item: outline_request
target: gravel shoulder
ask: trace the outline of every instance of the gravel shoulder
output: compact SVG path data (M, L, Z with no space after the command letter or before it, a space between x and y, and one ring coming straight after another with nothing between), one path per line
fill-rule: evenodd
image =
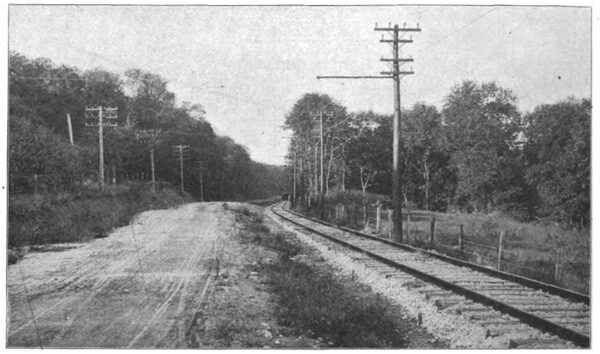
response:
M124 348L187 347L186 331L192 319L192 315L202 302L210 286L214 271L214 254L229 231L227 227L231 222L218 203L193 203L175 209L150 211L139 214L132 224L118 229L106 238L83 244L70 244L71 249L57 252L31 252L20 262L7 268L8 306L7 347L82 348ZM31 312L36 316L34 322Z
M42 346L46 348L200 348L209 349L264 348L313 349L331 347L316 333L303 333L279 324L274 311L275 300L269 292L268 277L260 272L264 265L274 261L278 255L273 251L244 240L243 229L236 221L234 208L244 207L255 213L263 213L265 208L239 203L192 203L175 209L150 211L140 214L131 225L117 229L106 238L83 244L53 245L29 254L19 263L9 266L7 274L8 306L7 346L13 348ZM428 349L449 347L446 343L422 329L402 306L394 305L389 308L402 322L409 348ZM354 275L337 268L320 248L305 242L304 261L325 271L332 272L349 284L357 284ZM266 216L263 223L274 233L286 229ZM373 287L362 284L360 291L371 292ZM32 320L31 309L36 316Z

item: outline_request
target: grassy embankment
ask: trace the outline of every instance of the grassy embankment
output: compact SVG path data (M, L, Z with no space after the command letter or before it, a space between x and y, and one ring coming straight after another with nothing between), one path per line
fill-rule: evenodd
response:
M40 245L55 243L86 241L99 236L106 235L111 229L128 224L134 215L145 210L166 208L186 202L192 202L191 196L182 196L169 186L157 186L156 195L153 194L148 184L131 184L109 185L102 190L91 188L84 190L77 194L70 193L39 195L18 195L9 197L8 224L9 263L13 263L20 258L25 250Z
M435 250L446 254L492 267L497 267L498 243L500 233L504 230L502 270L555 284L585 293L589 293L590 267L590 230L578 230L547 221L531 222L520 222L499 213L486 214L476 213L445 213L417 210L403 210L403 224L405 241L408 234L408 243L419 247L428 248L431 224L431 219L435 217ZM322 215L330 222L366 231L387 238L390 226L387 220L387 211L383 208L382 217L379 234L375 228L376 210L374 204L379 200L389 203L383 196L367 194L367 227L363 222L362 193L354 191L332 195L328 200L327 211ZM463 228L463 251L459 250L458 245L461 224ZM335 205L345 205L344 212L335 217ZM302 210L316 217L322 216L315 210Z
M258 265L256 271L267 275L270 288L276 299L276 315L280 324L293 329L297 334L312 337L321 337L333 347L361 348L405 347L405 341L402 323L388 311L390 304L385 300L359 286L351 280L334 277L331 268L326 269L300 261L307 250L290 233L280 232L273 233L263 223L262 216L251 212L245 208L238 208L236 212L236 218L244 227L242 234L242 242L252 242L266 248L277 252L278 256L277 260L271 263Z

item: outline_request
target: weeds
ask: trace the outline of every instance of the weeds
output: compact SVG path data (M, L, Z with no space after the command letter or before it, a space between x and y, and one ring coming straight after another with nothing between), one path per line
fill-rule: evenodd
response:
M215 338L222 341L226 347L230 346L234 338L234 334L240 331L239 325L236 325L235 320L226 319L224 320L219 320L215 327Z
M272 290L276 294L277 302L276 312L282 324L300 329L308 332L312 332L339 347L356 348L400 347L404 345L403 336L398 332L396 322L388 313L388 308L378 297L371 294L358 295L330 274L319 272L311 266L280 257L280 261L266 267L270 276Z
M9 248L63 242L78 242L91 239L96 234L107 233L115 227L127 225L134 215L145 210L168 207L187 201L174 191L166 188L157 192L159 198L154 198L148 187L131 185L126 188L112 188L102 193L90 194L85 197L74 195L67 196L63 194L55 196L50 195L44 196L11 198L9 202L9 225L8 242Z
M396 319L390 314L389 305L378 296L363 290L353 282L347 279L338 279L329 272L304 262L296 261L297 256L303 254L303 247L289 232L271 232L262 222L262 218L242 207L237 213L245 226L243 234L245 240L277 252L278 256L277 261L266 264L262 264L258 270L268 276L270 288L276 299L276 314L280 323L304 334L320 337L334 346L348 348L365 348L402 347L406 344Z

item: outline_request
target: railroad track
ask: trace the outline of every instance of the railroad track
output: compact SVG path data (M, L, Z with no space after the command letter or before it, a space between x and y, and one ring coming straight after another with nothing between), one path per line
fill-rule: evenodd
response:
M579 346L587 349L590 345L590 309L589 296L530 279L486 268L478 265L386 240L304 216L283 208L283 204L278 204L270 208L275 215L303 229L367 256L363 261L377 269L377 264L391 267L420 280L420 285L412 282L411 286L428 300L434 302L438 309L450 311L463 315L486 328L489 336L514 335L515 339L510 341L510 348Z

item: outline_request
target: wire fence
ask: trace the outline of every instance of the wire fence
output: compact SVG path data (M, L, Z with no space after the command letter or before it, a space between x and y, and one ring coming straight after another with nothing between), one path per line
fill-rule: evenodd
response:
M555 244L548 242L541 245L518 229L500 228L492 222L475 223L426 211L403 211L403 243L430 250L492 268L568 288L585 293L589 292L590 266L590 256L589 247L579 245ZM339 225L366 232L385 239L392 239L392 222L393 210L378 204L325 204L322 209L314 203L310 208L305 205L298 205L297 209L306 215Z

